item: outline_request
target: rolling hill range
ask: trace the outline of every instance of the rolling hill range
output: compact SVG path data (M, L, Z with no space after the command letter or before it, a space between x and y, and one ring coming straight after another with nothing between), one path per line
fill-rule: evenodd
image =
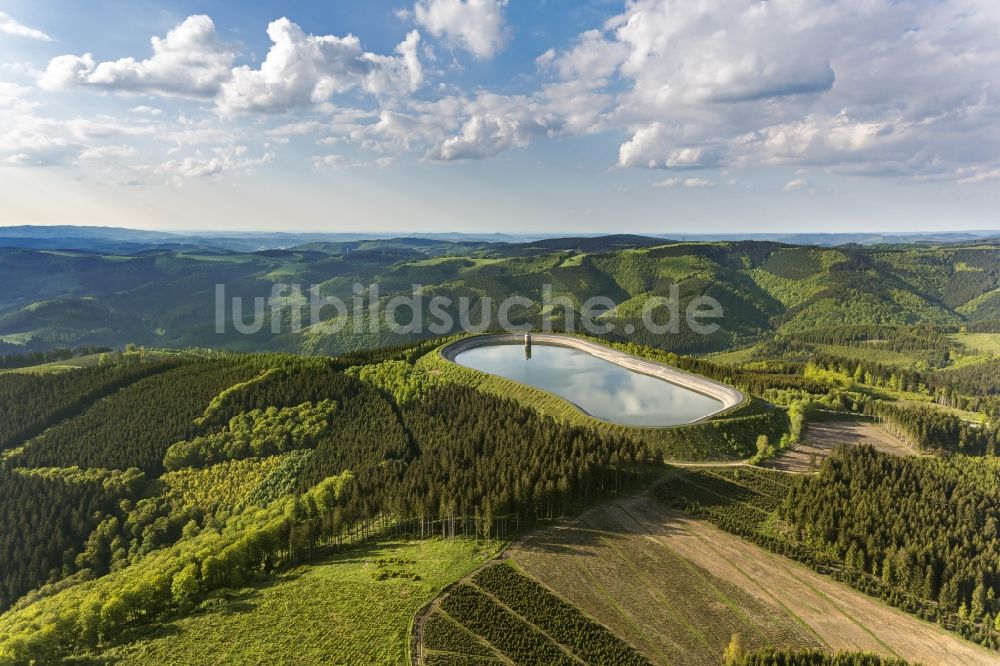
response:
M318 286L319 294L351 302L353 285L379 285L379 308L395 296L412 294L416 284L426 300L438 295L452 299L453 329L458 327L457 301L467 298L477 323L488 307L495 327L496 304L508 296L528 297L534 305L511 309L512 321L539 327L547 318L563 322L566 309L578 311L588 297L604 296L618 306L601 317L620 331L607 334L613 340L629 340L679 352L719 351L775 334L781 335L840 325L910 325L919 323L991 330L1000 314L1000 243L982 242L947 245L886 245L825 248L760 241L674 242L635 236L611 236L596 238L547 239L518 244L444 241L424 238L308 243L297 247L250 252L154 249L131 253L101 253L73 250L0 249L0 280L10 287L0 299L0 343L5 354L93 344L135 344L177 347L199 346L333 354L415 341L421 334L396 334L384 327L367 301L361 315L367 323L360 332L352 325L330 335L317 328L292 331L289 299L276 327L268 307L258 334L215 333L216 285L225 285L227 299L269 297L275 284ZM628 323L636 324L645 303L653 296L669 296L676 286L682 307L701 294L714 297L723 307L719 333L711 336L621 334ZM543 312L541 305L545 284L562 304ZM308 324L308 306L299 301L299 313Z

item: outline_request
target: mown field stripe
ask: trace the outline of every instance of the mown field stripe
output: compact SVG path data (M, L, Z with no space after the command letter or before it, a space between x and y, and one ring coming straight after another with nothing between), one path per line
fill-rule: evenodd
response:
M782 500L785 494L776 495L761 488L753 487L744 483L741 479L729 478L721 474L709 466L703 470L699 470L703 473L727 483L738 486L762 497L777 500Z
M702 485L688 478L681 478L680 482L696 487L731 504L737 504L753 510L766 516L770 515L769 512L753 504L740 500L734 500L734 498L724 495L708 487Z
M679 528L691 536L706 544L719 558L726 562L741 574L752 584L759 589L775 603L782 608L802 627L814 636L821 644L829 649L831 647L827 641L822 638L814 629L751 575L726 556L707 539L691 530L686 526L680 524Z
M859 628L895 657L901 658L901 656L869 629L861 623L856 620L852 615L843 609L828 595L816 587L806 580L798 576L786 566L781 567L793 578L808 588L813 592L823 599L841 615L846 618L852 623Z
M507 664L515 666L513 662L503 660L493 657L489 657L481 655L472 655L467 653L457 652L448 650L430 649L425 649L426 654L439 655L447 655L449 656L463 658L469 661L469 663L489 663L491 662Z
M494 657L505 663L510 664L514 664L510 659L487 640L467 627L456 619L455 616L439 606L435 610L439 613L455 623L456 627L470 636L472 640L487 648L492 652ZM443 650L430 650L433 652L440 652ZM463 652L458 654L468 654ZM475 657L480 655L471 655Z

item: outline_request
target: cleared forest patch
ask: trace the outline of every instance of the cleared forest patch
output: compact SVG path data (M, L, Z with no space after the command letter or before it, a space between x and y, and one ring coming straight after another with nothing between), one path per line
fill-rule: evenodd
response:
M783 453L768 463L767 467L783 471L809 473L817 470L820 464L832 454L837 445L844 444L851 446L870 445L882 452L900 456L914 455L913 449L903 442L872 423L861 421L832 421L810 423L806 435L798 446Z
M918 620L791 561L647 497L625 499L592 511L571 524L537 533L512 549L511 556L525 571L642 651L653 663L716 665L732 633L740 633L746 646L753 649L769 644L779 647L820 647L831 650L869 651L928 664L996 664L996 656L929 623Z
M675 529L668 524L648 525L636 509L653 500L618 503L593 511L569 526L547 530L531 537L512 549L512 558L527 571L631 643L655 663L684 664L717 664L733 633L740 633L747 648L758 648L769 644L783 646L822 646L821 642L791 614L762 602L679 553L664 537Z

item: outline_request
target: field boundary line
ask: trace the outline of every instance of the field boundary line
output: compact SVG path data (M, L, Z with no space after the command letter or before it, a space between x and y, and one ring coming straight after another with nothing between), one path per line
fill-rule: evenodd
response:
M486 566L498 559L502 559L502 553L506 550L506 546L497 552L497 554L475 567L459 579L443 587L434 598L427 602L414 616L410 624L409 653L406 660L414 666L421 666L424 662L422 653L423 647L423 632L426 621L435 610L444 610L440 608L440 602L452 589L468 580Z
M766 516L770 515L770 512L766 511L762 508L746 502L742 500L734 500L712 489L702 485L690 479L684 478L682 481L724 500L730 500L739 505L752 510L763 514ZM764 495L761 493L755 493L762 496L770 498L770 495Z
M814 635L820 643L830 649L829 643L814 629L765 587L741 567L712 545L710 541L691 530L686 525L680 524L679 528L694 538L707 544L709 549L715 552L720 559L726 562L766 595L787 612L798 623L810 633ZM746 541L739 537L733 536L741 541Z
M483 637L476 634L469 629L443 608L439 607L436 610L458 626L460 630L466 633L476 641L488 648L492 651L500 662L514 666L514 662L506 655L495 646ZM465 653L458 653L451 651L446 651L455 654L467 654ZM439 650L430 650L433 652L446 652Z

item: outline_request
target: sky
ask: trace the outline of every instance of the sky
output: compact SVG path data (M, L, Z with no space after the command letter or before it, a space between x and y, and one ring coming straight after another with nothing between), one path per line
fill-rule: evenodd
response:
M992 0L407 0L253 2L112 0L0 0L0 224L80 224L168 230L384 232L641 233L920 231L1000 229L1000 3Z

